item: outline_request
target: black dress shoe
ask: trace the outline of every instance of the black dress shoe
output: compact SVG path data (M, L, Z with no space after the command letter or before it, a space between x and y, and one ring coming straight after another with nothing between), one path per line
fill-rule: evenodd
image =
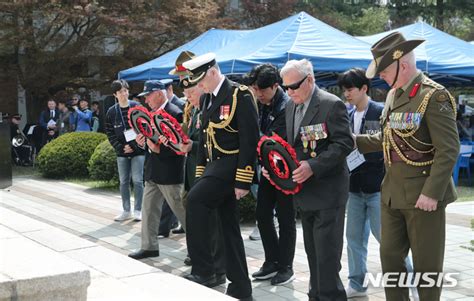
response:
M238 299L240 301L252 301L254 300L252 296L252 295L247 296L245 297L241 297L235 296L227 292L226 291L226 295L227 295L234 298Z
M190 257L188 255L184 260L184 264L187 266L192 266L192 261Z
M189 280L204 286L209 287L213 287L217 285L216 282L216 278L214 274L206 277L197 275L198 274L190 274L183 277L188 280Z
M134 259L142 259L150 257L158 257L159 255L159 250L144 250L140 249L140 250L130 253L128 256Z
M183 227L181 226L177 228L172 230L171 232L174 234L181 234L185 233L185 231Z

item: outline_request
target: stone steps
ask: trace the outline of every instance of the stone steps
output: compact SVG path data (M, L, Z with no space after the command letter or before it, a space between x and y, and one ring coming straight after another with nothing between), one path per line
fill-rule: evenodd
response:
M0 267L0 301L15 300L37 301L76 300L129 300L233 300L219 292L188 281L183 278L170 274L79 237L75 235L0 206Z

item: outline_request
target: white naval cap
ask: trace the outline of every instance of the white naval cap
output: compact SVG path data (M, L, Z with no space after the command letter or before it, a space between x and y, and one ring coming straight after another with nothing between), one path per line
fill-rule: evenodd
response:
M183 67L185 67L189 72L191 74L189 78L189 83L196 83L203 79L205 75L207 70L214 66L216 63L216 56L213 52L198 56L194 58L183 63Z

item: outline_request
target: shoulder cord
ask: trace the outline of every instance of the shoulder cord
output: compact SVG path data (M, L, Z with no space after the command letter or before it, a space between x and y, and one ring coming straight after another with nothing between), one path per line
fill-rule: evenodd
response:
M218 123L210 122L207 129L207 147L209 156L212 157L212 151L213 147L219 151L224 154L235 154L239 153L239 149L233 150L226 150L219 146L215 137L215 133L216 133L215 129L222 129L228 132L233 133L238 133L238 130L233 129L230 125L230 123L235 115L237 103L237 95L240 88L235 88L233 95L233 101L229 116L226 120Z
M406 164L414 166L424 166L431 165L435 160L430 160L423 162L416 162L408 159L403 153L395 142L393 138L393 132L397 135L402 138L405 143L413 150L420 153L429 153L435 150L432 144L421 141L414 136L418 128L413 129L406 132L403 132L399 130L390 128L390 124L388 123L384 130L383 149L384 157L388 160L389 166L391 165L390 150L390 146L394 149L397 154ZM420 104L415 113L420 113L422 117L426 111L429 101L434 92L439 90L444 89L444 87L430 80L426 80L422 83L428 84L435 87L425 95L423 100ZM416 148L408 142L405 138L410 137L417 142L423 145L428 146L432 148L426 151L422 151ZM448 93L454 113L456 114L456 104L454 99L450 93L446 91Z

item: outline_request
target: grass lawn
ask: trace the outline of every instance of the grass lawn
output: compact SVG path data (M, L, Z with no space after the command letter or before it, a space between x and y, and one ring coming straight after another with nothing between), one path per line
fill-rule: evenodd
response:
M71 183L80 184L91 188L100 189L111 191L119 191L119 187L117 182L99 181L95 181L90 179L84 178L68 178L63 180ZM36 168L30 166L26 167L20 166L13 166L12 171L13 177L41 177L41 175Z

